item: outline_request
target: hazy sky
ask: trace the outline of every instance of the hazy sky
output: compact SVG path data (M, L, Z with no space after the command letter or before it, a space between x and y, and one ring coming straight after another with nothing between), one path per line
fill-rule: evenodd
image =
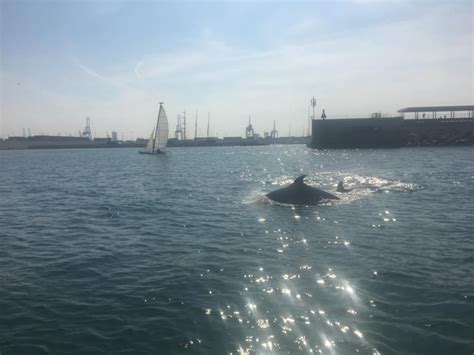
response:
M291 121L292 132L301 134L306 127L309 100L313 95L318 99L317 114L324 107L329 117L349 115L364 116L376 111L393 113L405 106L473 104L474 42L473 31L474 1L378 1L374 0L289 2L279 1L202 2L194 1L40 1L1 0L1 113L0 136L21 135L23 127L30 127L33 134L67 132L76 133L83 128L87 115L91 118L93 131L100 137L113 130L136 136L149 136L158 110L158 100L164 100L172 132L176 123L176 116L186 108L188 115L188 135L193 136L195 111L198 110L199 134L204 135L210 110L212 134L242 136L250 114L257 133L271 130L275 119L281 135L286 135Z

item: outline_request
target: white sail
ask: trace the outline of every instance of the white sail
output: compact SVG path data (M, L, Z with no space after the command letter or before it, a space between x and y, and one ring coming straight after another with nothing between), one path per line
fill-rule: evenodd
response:
M150 151L150 153L153 149L154 142L155 138L155 128L154 128L147 143L145 147L145 151Z
M169 132L168 122L167 118L166 113L161 103L160 102L160 107L158 117L156 129L155 134L155 149L159 149L162 150L167 144Z
M150 137L143 151L139 151L139 153L144 154L151 154L164 153L163 149L167 144L169 132L168 122L165 110L161 101L157 120L155 128L153 129Z

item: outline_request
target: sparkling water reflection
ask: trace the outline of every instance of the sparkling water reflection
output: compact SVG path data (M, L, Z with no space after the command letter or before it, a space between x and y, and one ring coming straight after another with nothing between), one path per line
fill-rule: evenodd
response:
M2 238L0 253L0 353L113 353L318 353L329 354L430 353L469 353L473 350L472 229L474 185L473 148L406 149L382 151L312 151L302 146L229 147L225 148L173 149L164 157L139 156L134 149L0 152L0 234ZM301 173L308 174L306 182L340 196L340 200L317 206L289 206L267 201L265 193L290 183ZM336 185L342 180L351 193L336 193Z

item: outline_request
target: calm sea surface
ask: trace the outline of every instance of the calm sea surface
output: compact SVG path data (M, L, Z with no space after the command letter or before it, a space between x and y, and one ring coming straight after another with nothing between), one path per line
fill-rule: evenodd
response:
M5 354L180 353L205 354L271 353L376 354L473 354L474 346L474 148L429 148L386 150L342 150L319 152L300 146L285 146L169 149L166 156L139 155L135 149L0 151L0 354ZM332 204L309 207L279 205L266 201L264 194L290 182L303 172L308 174L307 182L333 193L339 179L354 190Z

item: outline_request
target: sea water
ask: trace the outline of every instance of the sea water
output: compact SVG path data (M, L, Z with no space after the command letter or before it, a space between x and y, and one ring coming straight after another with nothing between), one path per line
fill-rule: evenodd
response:
M472 147L316 151L302 145L261 147L187 148L168 149L167 155L139 155L135 149L0 151L0 354L152 353L157 354L319 353L328 354L471 354L474 350L474 171ZM306 182L334 194L339 180L354 191L338 195L341 200L312 207L279 205L268 201L264 194L287 184L303 172L308 175Z

